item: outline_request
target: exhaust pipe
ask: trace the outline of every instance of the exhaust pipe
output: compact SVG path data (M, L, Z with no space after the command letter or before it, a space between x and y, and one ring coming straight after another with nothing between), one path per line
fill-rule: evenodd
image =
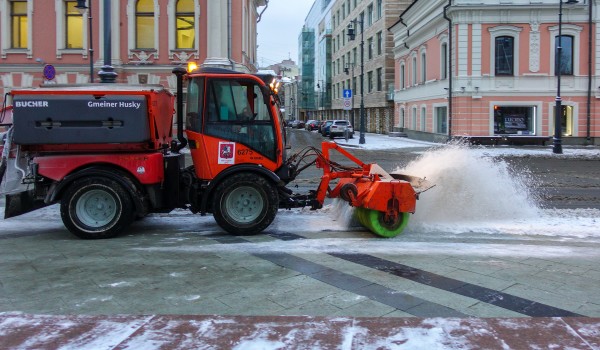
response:
M172 145L171 150L175 153L177 153L187 145L187 140L184 136L183 131L183 76L187 74L186 69L180 66L173 68L172 73L176 75L177 79L176 101L177 113L176 119L177 125L177 138L180 144L176 145Z

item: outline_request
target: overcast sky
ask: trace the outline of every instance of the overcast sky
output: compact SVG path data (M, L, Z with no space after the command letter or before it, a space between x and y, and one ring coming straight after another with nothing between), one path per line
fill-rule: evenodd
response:
M298 37L300 33L306 17L315 0L269 0L269 4L260 21L257 28L258 34L258 64L262 67L277 63L289 58L298 63Z

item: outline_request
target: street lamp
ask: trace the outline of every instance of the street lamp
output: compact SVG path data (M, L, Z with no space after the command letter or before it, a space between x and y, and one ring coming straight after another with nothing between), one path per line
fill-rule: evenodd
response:
M563 0L559 0L559 22L558 27L559 31L558 36L558 43L556 53L556 61L557 89L555 113L555 128L553 142L553 153L558 154L562 154L562 129L561 131L562 114L561 85L561 76L562 68L561 64L562 56L562 18ZM565 4L570 5L578 3L578 0L567 0Z
M361 26L361 37L360 50L361 62L360 66L361 70L360 77L361 103L360 101L360 133L359 144L365 144L365 126L364 103L364 39L364 21L362 20L355 19L350 21L348 25L348 32L349 40L352 41L355 39L355 28L359 22Z
M77 0L77 5L75 6L82 15L87 11L88 13L88 24L89 46L88 51L89 49L90 69L90 82L94 84L94 55L93 44L92 21L92 9L91 2L89 8L86 4L86 0Z
M103 37L104 43L104 64L98 74L102 83L115 83L117 74L111 64L112 51L111 44L111 0L103 0L104 22L103 21L104 29Z

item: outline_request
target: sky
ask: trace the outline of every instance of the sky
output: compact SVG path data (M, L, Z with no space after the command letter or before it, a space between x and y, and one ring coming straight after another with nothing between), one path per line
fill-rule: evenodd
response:
M300 33L306 17L315 0L269 0L269 4L260 21L257 28L258 34L258 64L262 67L281 62L282 60L290 58L297 63L298 61L298 37Z

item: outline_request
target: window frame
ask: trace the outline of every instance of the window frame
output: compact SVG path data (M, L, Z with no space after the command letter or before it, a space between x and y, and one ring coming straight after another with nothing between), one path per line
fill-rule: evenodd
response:
M175 18L174 23L175 27L174 31L175 37L175 50L195 50L197 46L197 42L196 37L197 36L196 29L198 25L197 17L195 17L195 6L194 0L188 0L192 2L192 12L178 12L177 7L180 1L185 1L183 0L175 0L174 3L174 10ZM179 17L192 17L194 21L192 30L194 34L194 39L191 47L178 47L178 41L180 29L178 27L178 21Z
M580 64L576 64L580 62L581 52L581 38L580 38L583 28L577 25L571 24L567 24L563 23L562 28L562 36L573 36L573 75L566 75L567 77L576 76L580 75ZM551 39L550 52L550 74L556 74L555 70L556 64L556 41ZM553 26L548 28L552 39L558 36L558 26Z
M71 0L66 0L63 2L65 5L63 11L61 11L64 15L65 24L63 33L64 37L64 43L63 48L66 50L84 50L84 41L83 39L86 33L83 29L84 23L84 14L77 12L77 14L70 14L68 11L68 4L73 3L77 4L77 1ZM68 47L69 41L69 17L81 17L81 26L80 30L82 38L81 39L81 47ZM89 11L89 9L85 12Z
M5 0L0 0L0 56L2 58L7 58L7 54L26 54L26 58L33 58L32 50L33 34L32 32L33 20L32 16L33 12L33 1L29 0L22 1L27 3L27 47L23 48L11 48L12 40L12 34L11 7L10 5L11 1Z
M506 25L502 25L493 27L487 29L490 34L490 76L495 76L496 66L495 54L496 46L496 37L505 36L511 36L514 38L513 45L513 76L518 76L520 71L519 63L520 53L520 34L522 30L521 27ZM499 77L507 77L502 75Z

